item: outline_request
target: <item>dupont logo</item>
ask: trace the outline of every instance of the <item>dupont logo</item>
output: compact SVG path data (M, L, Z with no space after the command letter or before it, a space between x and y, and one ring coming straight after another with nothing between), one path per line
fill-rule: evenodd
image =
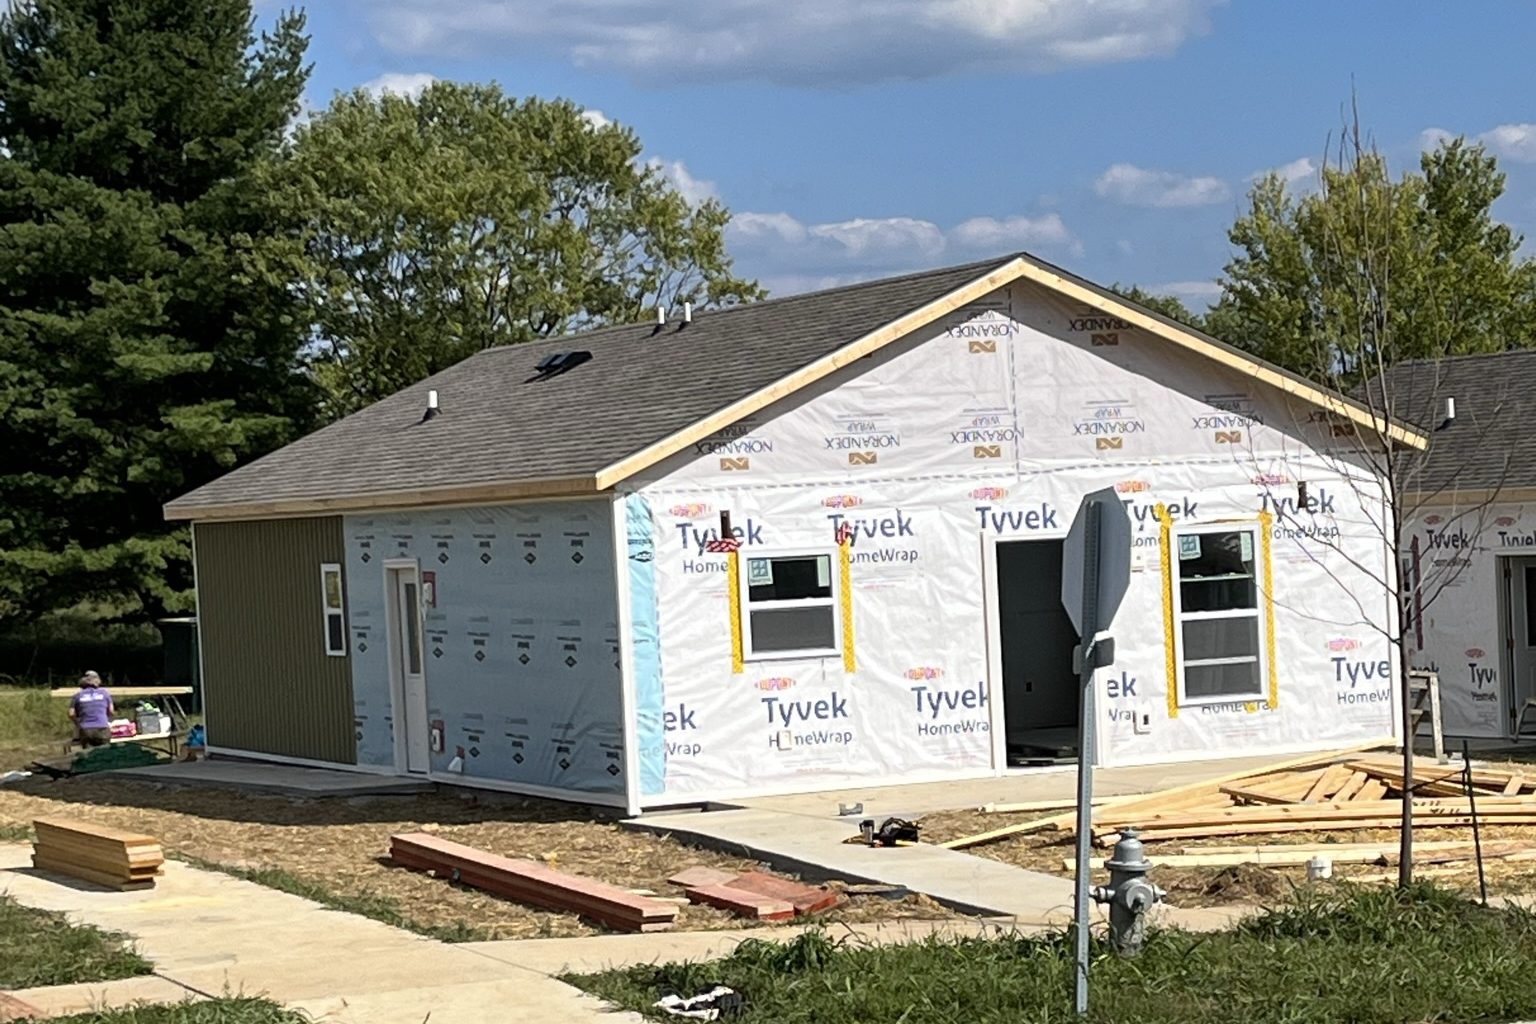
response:
M1334 437L1349 437L1354 435L1355 431L1353 425L1349 423L1335 423L1331 425L1330 435Z
M916 681L925 680L932 680L940 678L944 675L943 669L936 667L915 667L907 670L903 675L907 679Z
M983 340L972 340L968 341L967 348L968 353L973 354L994 354L997 350L997 344L995 339L985 339Z
M1286 484L1290 482L1290 478L1286 474L1280 473L1268 473L1266 474L1259 474L1252 478L1253 484L1261 486L1277 486Z
M1437 514L1432 514L1425 517L1426 524L1431 525L1436 525L1444 521L1443 517Z
M1001 458L1002 454L1001 445L992 444L990 445L979 445L973 446L973 458L978 459L990 459Z
M1149 482L1140 480L1119 481L1115 486L1117 493L1137 493L1150 490L1151 486Z
M1495 525L1501 527L1508 527L1514 525L1517 521L1515 517L1507 516L1500 516L1494 520Z
M754 685L758 689L762 691L774 692L786 690L796 685L796 680L789 677L768 677L757 681Z
M1102 436L1095 439L1095 450L1103 451L1108 450L1122 450L1124 438L1118 436L1106 437Z
M1340 652L1357 650L1362 646L1359 640L1352 638L1337 638L1328 641L1326 646L1329 651L1336 652Z
M999 501L1007 497L1008 492L1006 488L994 487L979 487L970 492L970 496L973 500L992 501Z
M834 495L823 499L821 503L825 508L854 508L863 504L863 499L855 495L844 494L842 495Z
M878 453L873 451L852 451L848 453L847 460L849 465L875 465L878 461Z
M1118 333L1091 333L1090 338L1090 343L1091 347L1107 347L1118 346L1120 343Z
M671 517L678 518L695 519L709 515L712 507L703 503L688 503L673 506L668 512Z
M721 471L746 471L750 469L750 458L743 456L738 457L723 457L719 459L719 467Z
M1238 444L1242 443L1242 430L1219 430L1214 432L1214 438L1216 443L1221 444Z
M1465 650L1466 657L1473 660L1479 660L1485 657L1486 653L1483 649L1477 648L1470 648Z

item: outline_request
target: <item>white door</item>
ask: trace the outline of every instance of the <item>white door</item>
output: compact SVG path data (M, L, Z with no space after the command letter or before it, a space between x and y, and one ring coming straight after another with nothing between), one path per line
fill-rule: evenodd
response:
M397 701L394 711L395 724L402 736L406 771L423 774L429 770L429 729L423 652L421 589L418 570L413 567L390 569L394 607L391 617L394 635L392 660L398 681L395 691Z

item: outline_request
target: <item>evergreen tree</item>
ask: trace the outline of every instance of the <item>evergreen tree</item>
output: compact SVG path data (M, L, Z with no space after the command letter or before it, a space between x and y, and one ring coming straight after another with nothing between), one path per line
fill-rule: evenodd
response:
M258 38L249 0L26 0L0 16L0 625L87 603L133 620L188 606L190 581L187 531L162 522L162 503L304 430L315 402L298 360L304 328L283 281L261 274L253 254L271 233L272 216L250 178L256 165L277 151L307 77L303 15L285 12Z

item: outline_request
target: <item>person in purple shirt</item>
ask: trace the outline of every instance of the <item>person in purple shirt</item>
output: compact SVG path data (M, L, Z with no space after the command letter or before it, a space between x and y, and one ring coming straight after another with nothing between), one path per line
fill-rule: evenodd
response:
M109 744L111 739L110 721L115 709L110 693L102 687L99 675L93 671L87 671L81 679L81 688L71 699L68 714L75 724L80 742L85 746L94 747Z

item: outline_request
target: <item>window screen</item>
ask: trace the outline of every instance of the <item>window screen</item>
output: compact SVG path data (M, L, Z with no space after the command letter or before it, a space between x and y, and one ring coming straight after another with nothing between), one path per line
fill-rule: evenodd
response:
M1264 694L1259 588L1256 556L1257 534L1252 528L1176 534L1176 557L1179 660L1183 699L1190 701L1250 699Z
M340 564L323 564L321 568L325 650L328 655L343 656L347 654L347 645L344 604L344 592L342 571Z
M747 657L833 656L839 652L838 615L832 577L832 555L813 553L747 558L742 597L743 638Z

